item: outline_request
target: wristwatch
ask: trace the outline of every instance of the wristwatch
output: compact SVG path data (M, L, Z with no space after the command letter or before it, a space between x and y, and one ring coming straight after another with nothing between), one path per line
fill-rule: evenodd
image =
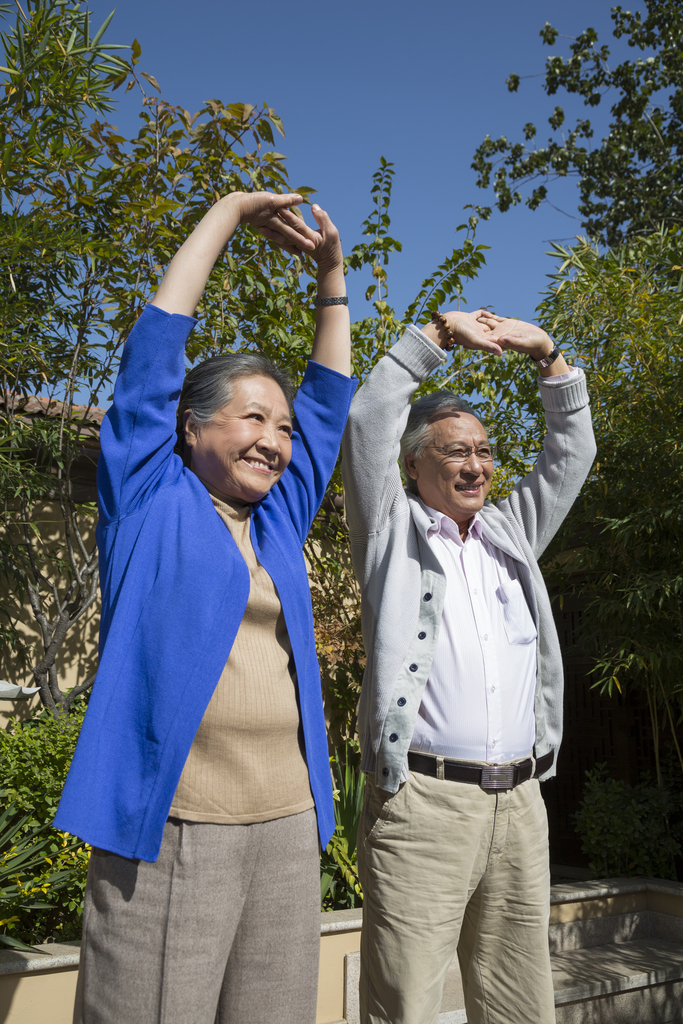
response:
M532 362L545 368L549 366L561 355L561 351L555 343L552 351L546 356L539 359L535 359L531 356L528 357Z

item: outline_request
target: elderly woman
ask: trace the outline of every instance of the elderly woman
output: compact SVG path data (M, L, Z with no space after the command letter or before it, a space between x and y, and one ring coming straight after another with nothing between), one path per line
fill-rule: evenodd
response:
M355 383L350 374L349 324L339 235L327 215L314 205L315 231L291 210L301 196L232 193L215 204L174 257L158 291L136 324L125 346L113 404L102 426L98 475L102 602L100 669L55 823L94 846L86 891L82 956L74 1020L80 1024L210 1024L215 1022L301 1024L315 1020L319 935L319 844L326 845L334 827L327 744L303 544L333 469ZM318 264L316 332L310 361L290 414L290 384L284 373L259 354L222 355L185 372L185 343L195 322L192 316L213 264L239 224L249 224L292 253L307 251Z

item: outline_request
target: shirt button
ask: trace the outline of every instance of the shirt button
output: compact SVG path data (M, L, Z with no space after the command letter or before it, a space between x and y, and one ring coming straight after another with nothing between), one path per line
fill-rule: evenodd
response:
M394 743L398 740L398 736L396 733L392 733L389 738L390 742Z
M406 702L406 698L404 697L400 697L397 702L398 706L402 707L405 706Z
M477 588L473 588L472 593L477 596L478 592Z
M483 634L482 636L482 640L485 641L489 640L488 639L488 634Z
M409 667L409 668L411 672L415 672L418 670L418 666L416 663L412 663Z
M426 638L426 632L422 631L418 634L418 639L423 640Z
M426 593L424 596L424 600L426 601L430 601L432 598L432 594L430 593Z
M389 769L385 767L385 768L382 769L382 775L386 777L389 773Z
M496 687L495 686L491 686L490 691L492 693L494 693L496 689Z

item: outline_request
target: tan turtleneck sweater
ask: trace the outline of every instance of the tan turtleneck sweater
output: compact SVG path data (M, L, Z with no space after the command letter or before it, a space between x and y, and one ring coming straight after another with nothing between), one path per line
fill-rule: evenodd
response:
M173 800L170 816L192 821L231 824L259 822L302 812L314 806L306 765L293 657L283 613L275 585L255 556L250 536L250 506L210 493L215 508L232 535L250 571L250 592L245 613L227 662L196 735Z

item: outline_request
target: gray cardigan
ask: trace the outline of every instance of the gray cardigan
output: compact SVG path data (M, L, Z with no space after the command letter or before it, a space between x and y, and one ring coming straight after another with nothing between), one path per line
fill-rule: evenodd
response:
M380 359L353 400L343 442L343 479L354 569L362 589L362 624L367 661L359 707L359 727L363 770L374 773L376 784L393 793L408 776L407 754L438 637L446 586L445 573L426 537L433 520L420 500L404 490L397 460L413 394L421 382L445 360L445 354L418 329L410 326L400 340ZM496 505L486 501L481 513L483 534L520 564L520 580L538 631L537 681L535 701L536 757L559 748L562 734L563 672L559 644L547 591L537 561L560 526L584 482L596 453L584 376L556 385L539 384L548 428L543 449L532 472L517 484L510 495ZM554 765L542 778L556 774Z

